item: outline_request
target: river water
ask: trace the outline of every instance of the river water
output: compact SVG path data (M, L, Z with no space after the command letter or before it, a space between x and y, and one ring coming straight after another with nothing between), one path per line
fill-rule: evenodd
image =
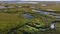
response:
M60 18L60 14L56 15L58 14L53 12L48 11L50 12L39 10L33 10L31 11L36 12L42 14L47 14L51 16L53 16L57 18Z
M58 13L49 12L38 10L33 10L31 11L38 12L41 14L48 14L57 18L60 18L60 15L55 15ZM29 14L25 13L24 13L21 15L27 18L33 18L33 16ZM12 29L10 29L12 30L8 32L8 34L12 32L15 32L13 31L23 26L18 26L16 27ZM53 30L55 26L54 27L55 23L53 23L50 25ZM39 29L44 31L48 28L41 28L43 29ZM23 32L23 34L28 34L28 32Z

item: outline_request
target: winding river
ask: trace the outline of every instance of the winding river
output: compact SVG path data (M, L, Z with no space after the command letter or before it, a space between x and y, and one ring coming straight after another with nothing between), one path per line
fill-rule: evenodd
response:
M40 10L31 10L34 12L39 12L41 14L48 14L57 18L60 18L60 14L56 15L57 13L52 12L48 12ZM10 31L6 34L11 34L9 33L13 32L18 29L24 26L24 25L20 26L16 26L15 28L10 29ZM54 29L56 27L54 26L56 21L52 21L51 26L50 24L50 28ZM26 14L23 14L24 17L28 18L32 18L34 17L30 15L25 13ZM29 33L24 31L23 34L27 34ZM44 29L40 29L42 30L46 30L48 28L42 28ZM36 28L38 27L32 26ZM33 25L28 25L31 26ZM26 25L26 24L25 23L25 25ZM41 27L40 26L40 28L41 28Z
M38 10L33 10L31 11L36 12L42 14L47 14L51 16L53 16L57 18L60 18L60 14L48 11Z

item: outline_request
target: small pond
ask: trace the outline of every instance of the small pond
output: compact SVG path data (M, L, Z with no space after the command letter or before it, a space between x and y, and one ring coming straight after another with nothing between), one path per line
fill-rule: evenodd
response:
M25 13L21 15L25 16L23 17L29 18L33 18L33 16L29 14Z

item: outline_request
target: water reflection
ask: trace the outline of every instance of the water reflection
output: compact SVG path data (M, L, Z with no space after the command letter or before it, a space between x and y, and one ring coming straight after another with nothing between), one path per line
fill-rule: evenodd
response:
M60 16L55 16L56 18L60 18Z
M25 13L22 15L27 18L33 18L33 16Z
M39 12L41 14L48 14L55 17L58 18L60 18L60 16L57 16L56 13L52 12L49 12L41 10L31 10L34 12ZM55 15L56 16L54 16L54 15Z
M55 27L55 23L53 21L50 26L51 29L54 29Z
M40 10L31 10L35 12L40 12L42 14L52 14L52 15L57 13L49 12L48 12Z

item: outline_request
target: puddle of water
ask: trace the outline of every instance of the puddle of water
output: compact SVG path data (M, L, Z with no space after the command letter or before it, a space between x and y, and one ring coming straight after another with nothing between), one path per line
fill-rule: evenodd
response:
M28 14L23 14L24 17L28 18L32 18L34 17Z

